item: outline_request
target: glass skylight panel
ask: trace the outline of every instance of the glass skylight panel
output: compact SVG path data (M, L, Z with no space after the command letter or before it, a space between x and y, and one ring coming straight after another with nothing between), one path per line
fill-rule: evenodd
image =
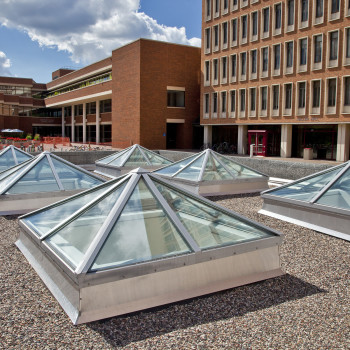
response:
M31 160L30 158L30 160L17 165L9 168L1 172L0 173L0 181L5 178L16 172L20 169L28 165ZM11 178L12 180L12 177Z
M17 181L7 192L9 194L14 194L38 192L44 192L59 191L59 187L56 180L49 163L47 158L44 157L26 174Z
M41 237L47 233L57 225L61 222L66 219L72 215L84 206L89 203L95 200L99 196L110 189L116 183L113 183L107 186L100 186L95 189L93 189L87 193L80 194L71 200L62 202L44 210L38 212L22 219L22 221L30 227Z
M105 198L86 211L69 224L44 240L72 267L76 268L83 259L85 254L91 243L102 226L124 188L126 184L123 184Z
M103 181L89 175L80 170L73 167L51 157L54 166L65 190L85 189L93 187L103 183Z
M350 169L348 169L315 203L332 207L345 209L350 211Z
M140 150L136 147L128 158L128 159L124 165L126 167L134 167L147 166L149 165L147 161L144 157Z
M129 156L131 152L131 149L128 149L128 150L119 155L117 155L117 158L108 164L111 165L115 166L119 166L121 167L125 161Z
M7 148L9 149L3 153L0 158L0 171L3 171L12 166L16 165L16 163L13 157L12 153L11 148Z
M202 179L204 181L226 180L234 178L233 177L233 176L229 174L221 164L210 154L209 154L206 166L204 170L203 176Z
M340 167L330 171L311 178L306 179L292 184L283 188L279 188L274 191L271 191L271 195L292 199L303 201L309 201L327 185L344 167Z
M142 178L137 185L113 228L93 264L91 270L105 269L123 265L131 264L191 252L183 239L180 233L170 220L160 205L158 201L149 190Z
M205 153L203 155L194 161L194 162L187 166L175 176L175 178L179 178L187 180L198 181L201 169L205 157Z
M21 163L29 159L33 159L32 158L31 156L17 150L14 150L16 155L17 161L19 163Z
M151 152L143 148L142 149L147 158L153 166L154 165L160 165L158 166L170 164L172 163L168 160L160 156L153 152Z
M115 159L122 155L122 153L128 152L126 151L122 151L118 153L115 153L105 158L98 160L98 163L104 164L108 164L109 163Z
M194 156L187 158L170 166L157 170L155 173L158 174L170 176L174 175L177 172L185 167L194 159L199 155L194 155Z
M205 249L244 242L261 238L271 237L271 234L264 230L255 227L245 222L241 219L235 218L223 213L196 199L190 197L174 189L157 182L155 182L156 187L165 198L170 207L174 210L178 217L201 249Z
M247 168L242 165L235 162L225 157L224 157L217 154L216 155L218 158L233 174L237 174L237 176L261 177L264 176L260 174Z

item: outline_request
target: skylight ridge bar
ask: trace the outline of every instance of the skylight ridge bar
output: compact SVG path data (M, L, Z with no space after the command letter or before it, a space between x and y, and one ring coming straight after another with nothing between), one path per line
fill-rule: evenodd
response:
M143 156L146 160L146 161L148 164L148 165L152 166L152 164L141 147L137 147L140 151Z
M134 145L130 147L129 150L130 153L129 156L130 157L136 148L136 145ZM123 167L128 160L128 156L127 158L126 156L124 160L119 167Z
M180 169L175 173L171 176L172 178L176 176L179 173L189 166L202 156L204 155L202 153L198 153L200 154L196 157L190 162L182 168Z
M310 203L315 203L330 187L346 172L350 167L350 161L334 178L333 180L332 180L319 192L310 200Z
M93 200L82 207L76 211L49 231L44 235L40 237L41 242L42 241L46 238L54 233L59 229L64 227L72 221L73 219L89 209L109 195L111 191L115 190L120 185L127 179L127 177L120 181L115 184L110 188L101 194Z
M147 174L146 173L143 177L149 188L155 197L159 202L166 213L170 218L171 220L180 231L180 232L182 236L186 241L194 252L196 253L201 251L200 247L198 245L192 237L188 231L174 212L170 207L169 205L162 195L153 183Z
M15 165L18 165L19 163L17 157L15 153L15 150L12 146L11 148L12 154L15 161Z
M124 155L125 153L129 151L132 146L130 147L129 147L124 150L123 150L116 154L115 158L110 161L107 163L106 163L107 165ZM112 156L113 155L108 155L110 156L107 156L99 160L97 163L99 163L99 161L103 161L103 159L105 159ZM101 164L103 164L102 162Z
M141 175L135 173L131 175L131 178L115 203L109 214L90 245L86 252L84 257L82 261L75 270L76 275L82 274L86 274L89 270L101 249L115 223L119 217L133 192L141 176Z
M209 150L206 150L205 153L205 155L202 165L198 179L198 181L202 181L203 176L209 156Z
M236 176L237 178L238 173L237 171L237 174L235 174L228 168L227 167L216 155L213 151L212 155L215 159L216 160L220 163L218 164L221 164L228 173L235 178Z
M54 175L56 181L58 185L59 189L63 191L64 189L64 187L59 177L55 167L49 154L47 154L45 155L49 163L51 169Z

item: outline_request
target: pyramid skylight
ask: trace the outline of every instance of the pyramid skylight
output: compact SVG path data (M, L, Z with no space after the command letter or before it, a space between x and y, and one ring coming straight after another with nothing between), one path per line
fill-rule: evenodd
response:
M325 233L349 240L350 240L350 162L345 163L295 181L287 185L263 192L264 205L261 213L271 216Z
M150 170L154 170L166 165L172 164L172 162L164 157L137 144L132 146L114 154L101 159L95 162L96 166L96 172L106 175L111 175L115 177L128 172L133 169L140 167Z
M20 223L22 230L20 239L17 244L35 268L47 253L52 263L46 269L46 264L36 269L75 324L138 310L219 290L281 274L278 252L278 246L281 242L280 234L270 229L221 207L205 199L171 184L160 177L139 168L126 175L22 217ZM63 279L68 279L76 284L74 297ZM72 298L67 306L67 299Z
M93 174L64 160L57 156L48 152L44 152L34 158L8 169L0 174L0 215L24 213L37 208L48 204L70 195L75 192L90 188L98 185L104 182L104 180Z
M33 156L12 145L10 145L2 150L0 153L0 173L6 170L11 167L12 167L29 160L33 158Z
M256 192L264 190L268 188L267 182L269 177L261 173L243 165L227 157L221 155L209 149L200 153L159 169L155 173L165 177L172 181L182 184L196 193L204 195L225 194L229 194L249 192Z

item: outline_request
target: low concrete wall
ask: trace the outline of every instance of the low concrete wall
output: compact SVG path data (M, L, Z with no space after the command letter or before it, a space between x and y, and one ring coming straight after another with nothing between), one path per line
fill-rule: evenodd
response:
M235 156L227 156L238 162L272 177L295 180L315 173L329 168L337 164L330 164L310 162L296 162L276 159L254 158ZM171 151L164 151L160 150L159 153L171 160L176 161L187 157L196 153L191 152Z

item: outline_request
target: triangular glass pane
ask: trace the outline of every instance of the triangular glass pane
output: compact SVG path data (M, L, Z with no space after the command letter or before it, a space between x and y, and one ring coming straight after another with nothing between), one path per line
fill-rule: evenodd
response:
M332 207L345 209L350 211L350 169L348 169L316 202L316 203Z
M115 159L119 158L123 154L129 151L127 149L116 153L114 153L111 155L101 159L96 162L102 164L107 164L114 160Z
M127 151L123 152L121 152L121 154L116 156L116 159L109 163L109 165L115 166L119 166L119 167L123 166L124 163L126 159L128 159L129 156L132 151L132 149L128 149Z
M303 201L309 201L318 193L341 171L343 167L340 167L314 177L299 181L293 183L287 186L282 188L278 188L275 190L270 192L269 194L276 196Z
M199 177L205 156L205 154L201 156L191 164L186 167L175 176L175 178L179 178L188 180L197 181L199 180Z
M173 224L168 217L157 200L150 191L142 178L138 183L121 214L96 258L91 268L93 270L107 269L113 267L157 259L179 254L189 253L190 249L186 244L177 228Z
M27 160L32 158L31 156L17 150L13 150L15 151L15 153L17 160L18 163L21 163Z
M199 200L182 193L161 183L155 182L157 188L170 206L174 210L178 217L199 246L200 248L204 249L222 246L232 244L240 243L261 238L270 237L271 233L246 222L241 219L230 216L218 210Z
M1 172L0 173L0 181L5 178L18 171L22 168L28 165L31 160L32 162L32 159L31 159L27 161L9 168Z
M13 156L11 148L10 147L1 155L0 160L0 171L3 171L15 165L16 165L16 163Z
M167 176L171 176L173 175L181 169L182 169L185 167L199 155L197 154L195 155L190 157L166 167L163 168L156 171L154 172L157 174L165 175Z
M51 156L51 159L63 186L65 190L86 189L99 185L104 182L81 171L58 160Z
M59 187L53 173L49 163L47 157L43 157L29 172L18 180L7 192L9 194L32 193L35 192L44 192L59 191Z
M95 204L94 206L72 221L66 226L44 240L46 242L72 267L75 268L81 263L87 250L98 232L102 226L110 212L120 196L126 184L123 184L101 201Z
M245 177L262 177L263 175L256 172L247 168L242 165L235 162L225 157L218 154L216 154L216 155L221 162L234 174L236 174L236 176Z
M87 192L82 193L72 199L53 206L47 209L31 215L21 220L34 230L40 237L44 235L75 212L87 204L94 201L98 196L107 191L116 183L114 182L108 185L100 186Z
M159 166L163 165L167 165L172 163L172 162L160 156L155 153L150 151L143 148L142 149L143 151L150 163L155 166L159 165Z
M209 153L206 166L203 175L202 180L205 181L211 181L226 180L233 179L233 176L227 172L223 166L210 154Z
M124 166L129 167L134 167L147 166L149 165L147 161L139 149L136 147L124 165Z

